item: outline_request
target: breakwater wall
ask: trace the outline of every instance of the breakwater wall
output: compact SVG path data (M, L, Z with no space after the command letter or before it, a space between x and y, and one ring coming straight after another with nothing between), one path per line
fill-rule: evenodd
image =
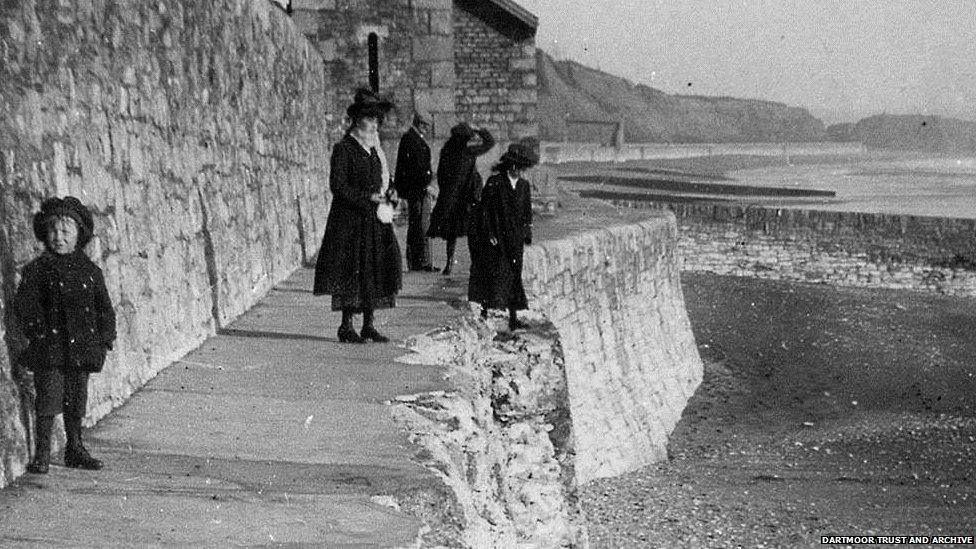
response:
M667 439L702 378L703 368L684 306L677 250L677 229L673 215L663 214L636 225L617 226L540 243L526 249L524 277L532 310L521 315L530 329L510 334L503 330L507 319L499 312L484 320L472 312L449 327L411 339L407 346L416 353L402 360L447 366L455 392L403 396L395 402L394 413L420 447L419 460L438 473L455 494L467 544L474 547L553 547L586 546L585 522L575 497L578 485L599 478L625 473L666 458Z
M542 157L544 162L552 164L571 162L615 162L725 155L742 155L786 157L808 155L851 155L862 154L867 150L860 142L765 143L628 143L618 147L594 143L542 142Z
M0 353L0 486L22 472L28 457L31 396L30 377L10 360L22 345L9 310L21 267L42 249L31 232L30 217L46 196L75 195L92 208L97 229L86 253L105 271L109 292L118 314L119 338L103 372L91 378L88 424L105 415L156 374L255 303L272 286L316 253L329 203L326 187L330 138L337 131L327 79L320 57L282 11L270 2L244 0L127 2L122 0L49 2L40 0L16 0L0 6L0 34L3 38L0 65L0 256L5 347Z
M677 216L681 231L680 246L685 270L723 274L852 286L932 291L950 295L976 296L976 219L949 218L793 209L702 203L669 203L634 201L613 201L618 205L669 209Z

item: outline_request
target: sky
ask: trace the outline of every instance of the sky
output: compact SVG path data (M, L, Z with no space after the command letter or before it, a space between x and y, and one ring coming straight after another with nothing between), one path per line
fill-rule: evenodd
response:
M558 59L570 59L668 92L767 99L805 107L828 123L851 121L880 112L933 114L976 120L976 0L518 0L540 18L536 45Z

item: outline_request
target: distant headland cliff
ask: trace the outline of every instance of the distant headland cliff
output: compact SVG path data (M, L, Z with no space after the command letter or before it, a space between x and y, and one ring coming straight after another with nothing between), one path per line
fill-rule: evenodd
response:
M937 116L913 115L895 115L883 114L869 117L852 124L836 124L827 128L827 132L831 139L841 141L859 141L869 148L880 149L916 150L938 152L976 152L976 122Z
M771 101L688 95L674 95L569 61L557 61L539 49L537 53L539 123L542 140L609 141L614 133L613 126L585 123L591 121L617 122L623 119L623 139L628 142L798 142L821 141L828 139L824 124L805 109Z
M537 50L538 100L541 139L612 143L616 138L628 142L663 143L806 142L823 141L858 141L872 149L912 150L936 152L976 153L976 122L936 116L883 114L867 117L855 123L836 124L828 127L804 108L763 100L669 94L648 86L567 60L557 61L541 50ZM622 120L622 128L614 127Z

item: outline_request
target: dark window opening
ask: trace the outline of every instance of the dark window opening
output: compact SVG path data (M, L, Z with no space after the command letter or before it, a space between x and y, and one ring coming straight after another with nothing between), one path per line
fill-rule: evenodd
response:
M378 93L379 91L378 41L378 36L375 32L368 35L368 55L369 77L369 84L370 88L374 93Z

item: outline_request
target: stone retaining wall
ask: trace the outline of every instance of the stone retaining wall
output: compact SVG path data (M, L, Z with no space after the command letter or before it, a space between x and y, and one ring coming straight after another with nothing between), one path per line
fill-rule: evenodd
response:
M616 226L526 248L524 280L532 308L541 312L556 326L565 358L570 409L575 435L577 481L581 483L628 472L665 458L667 441L687 402L701 381L703 368L685 308L681 286L676 223L672 216L657 216L638 225Z
M21 344L12 329L9 305L20 268L41 250L30 229L30 217L44 197L71 194L79 197L95 211L96 235L86 251L104 270L118 317L119 339L102 373L91 378L88 424L105 415L158 372L255 303L272 286L316 253L330 199L326 194L330 138L336 131L322 60L279 7L262 0L65 1L15 0L0 7L0 56L0 242L6 339L11 351ZM28 376L14 367L4 351L0 356L0 485L22 472L28 454L24 426L30 404Z
M853 286L933 291L951 295L976 295L976 219L966 219L770 208L707 204L674 204L617 202L621 205L661 208L665 206L677 215L681 229L680 244L685 270Z

